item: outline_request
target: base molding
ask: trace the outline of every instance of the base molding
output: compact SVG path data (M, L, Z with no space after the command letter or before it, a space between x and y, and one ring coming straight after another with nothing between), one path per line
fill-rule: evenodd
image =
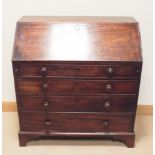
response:
M26 146L26 144L30 141L32 141L42 139L75 139L94 139L107 140L116 141L124 143L127 147L132 148L134 147L135 135L135 133L129 132L121 132L115 133L117 132L111 133L107 133L103 132L97 133L64 133L60 132L52 133L30 132L26 132L20 131L18 135L19 135L19 145L22 146Z
M138 105L137 108L137 114L148 115L153 115L153 105ZM16 102L2 102L2 111L5 112L17 112L17 109Z

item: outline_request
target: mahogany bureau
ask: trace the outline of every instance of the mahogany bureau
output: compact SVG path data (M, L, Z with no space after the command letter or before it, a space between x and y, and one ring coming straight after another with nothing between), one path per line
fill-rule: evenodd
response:
M142 63L142 59L140 37L139 27L137 21L130 17L22 17L17 23L12 60L17 104L18 109L20 126L19 137L20 146L25 146L28 141L48 138L57 139L71 138L90 139L106 139L124 142L129 147L134 147L134 141L135 137L134 128L141 73Z

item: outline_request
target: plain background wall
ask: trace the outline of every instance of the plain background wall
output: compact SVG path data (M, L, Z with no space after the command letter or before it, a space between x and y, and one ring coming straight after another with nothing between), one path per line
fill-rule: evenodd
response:
M139 100L139 104L152 104L153 102L152 100L153 96L152 89L153 77L152 73L153 69L152 63L153 58L152 37L153 30L152 21L152 0L3 0L3 101L15 101L15 96L13 76L12 71L11 60L13 44L15 29L16 22L21 16L26 15L42 15L40 16L46 15L50 16L55 15L59 15L66 16L64 15L75 16L132 16L136 18L140 24L140 28L142 41L143 57L143 67L141 83Z

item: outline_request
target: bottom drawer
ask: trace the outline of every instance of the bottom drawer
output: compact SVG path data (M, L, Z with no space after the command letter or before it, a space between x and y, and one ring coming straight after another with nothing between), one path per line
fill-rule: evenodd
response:
M59 132L131 132L132 122L132 115L124 115L118 114L120 115L115 115L99 113L53 113L49 113L47 117L46 114L42 113L32 113L24 112L26 113L22 113L21 118L22 116L22 131L40 131Z

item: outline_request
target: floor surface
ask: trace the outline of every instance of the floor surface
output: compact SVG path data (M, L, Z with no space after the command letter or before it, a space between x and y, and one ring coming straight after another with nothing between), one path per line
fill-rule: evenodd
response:
M3 155L152 155L152 116L145 116L141 115L137 116L135 129L136 135L135 148L127 148L123 143L107 141L97 140L93 141L87 140L88 141L72 140L67 140L63 141L59 140L43 140L31 142L30 141L26 147L19 147L18 140L18 131L19 129L17 113L15 112L4 112L3 115Z

